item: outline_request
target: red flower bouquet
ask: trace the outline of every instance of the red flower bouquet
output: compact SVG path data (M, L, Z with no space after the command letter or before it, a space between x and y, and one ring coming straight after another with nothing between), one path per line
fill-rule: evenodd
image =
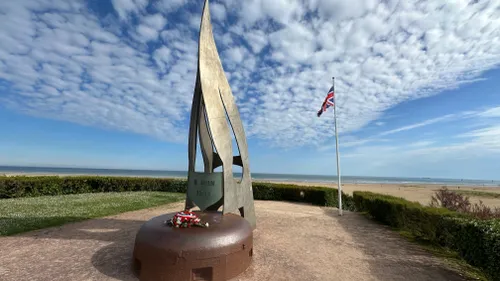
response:
M201 221L195 213L188 210L184 210L175 214L172 219L171 219L166 222L168 226L179 228L189 228L193 226L202 227L209 227L209 226L208 222L204 223L201 222Z

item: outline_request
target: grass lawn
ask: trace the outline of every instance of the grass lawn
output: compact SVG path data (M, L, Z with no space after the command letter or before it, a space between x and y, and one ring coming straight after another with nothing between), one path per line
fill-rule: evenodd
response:
M177 193L153 192L125 192L121 193L100 193L56 196L47 196L30 198L0 199L0 236L5 236L37 229L61 225L66 223L80 221L88 219L118 214L124 212L148 208L179 201L185 198L185 194Z

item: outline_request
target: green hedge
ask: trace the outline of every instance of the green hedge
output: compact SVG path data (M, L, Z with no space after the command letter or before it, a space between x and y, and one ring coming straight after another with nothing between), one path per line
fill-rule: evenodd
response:
M186 181L184 180L153 178L115 177L83 176L68 177L48 176L39 176L35 177L25 176L18 176L14 177L0 177L0 198L34 197L48 195L58 195L88 193L107 192L142 191L157 191L180 192L186 192Z
M360 211L366 211L376 220L396 228L408 231L416 237L456 251L471 265L481 268L494 280L500 280L500 220L479 220L441 208L432 208L400 198L368 192L354 192L353 199L356 209Z
M253 193L256 200L290 201L293 202L302 202L309 203L320 206L325 206L338 207L338 189L324 187L302 186L287 184L281 184L265 183L253 182ZM354 211L354 203L351 196L344 193L342 193L342 197L343 209L346 210Z
M83 176L71 176L67 177L51 176L40 176L36 177L22 176L14 177L0 177L0 198L37 197L35 196L107 192L144 191L186 192L187 182L181 179L119 177ZM286 184L261 183L253 182L253 192L255 200L267 200L282 201L303 202L321 206L338 206L338 190L333 188L319 187L309 187ZM344 209L350 210L354 210L354 204L350 195L343 194L343 203Z

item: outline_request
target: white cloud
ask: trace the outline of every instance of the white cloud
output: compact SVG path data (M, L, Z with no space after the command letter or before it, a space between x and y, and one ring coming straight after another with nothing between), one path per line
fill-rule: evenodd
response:
M137 32L141 39L145 41L145 42L155 40L158 38L159 34L157 30L148 26L142 24L137 27Z
M363 175L411 177L420 176L442 178L493 178L495 174L496 164L500 151L500 143L494 140L500 136L498 128L489 128L461 136L468 139L450 144L449 139L443 139L445 142L430 139L402 144L391 143L387 144L374 144L355 147L346 153L341 153L344 170L349 170L350 174Z
M231 61L235 63L242 63L243 59L244 59L247 52L245 48L240 47L236 47L228 50L226 52L225 56Z
M407 145L410 147L427 147L435 143L434 141L424 140L425 141L421 141L413 142Z
M2 104L22 112L32 115L64 120L86 125L127 131L150 135L169 141L185 141L184 125L186 112L190 102L190 96L181 93L192 92L192 87L181 78L194 76L196 45L190 38L180 38L168 48L161 47L150 55L146 51L105 28L94 15L90 14L81 6L69 7L69 13L62 12L38 14L33 8L38 1L25 1L26 6L18 5L7 14L0 14L2 22L23 22L23 24L8 25L0 30L0 36L7 38L18 46L25 45L32 49L29 54L16 52L1 44L0 53L0 78L12 83L14 91L1 95ZM138 26L139 34L150 40L154 40L160 27L161 19L153 14L156 19L148 17L143 20L155 28L149 28L146 24ZM159 77L158 70L170 69L169 77ZM151 66L151 58L158 62L158 69ZM121 7L123 11L134 12L125 5ZM63 3L52 3L56 7L65 7ZM175 89L180 92L166 92L167 89ZM175 51L175 59L171 56Z
M491 108L485 111L480 113L479 116L483 117L492 118L496 118L500 117L500 107L494 107L496 108Z
M276 0L272 1L260 0L248 0L241 3L234 3L233 1L229 1L228 6L237 6L241 5L239 11L240 21L247 26L252 26L258 22L263 20L270 19L282 24L286 24L293 20L301 19L306 11L300 0Z
M254 31L250 31L247 33L245 35L246 42L250 45L254 53L258 54L268 43L268 38L266 34L262 31L260 30L256 30Z
M147 16L143 18L143 23L154 29L158 31L162 30L165 25L166 25L167 21L165 17L164 18L160 13L148 16Z
M380 138L382 137L402 132L410 131L411 130L424 127L443 122L454 122L468 118L477 118L479 115L478 111L464 111L458 113L446 115L434 118L429 119L416 123L381 132L374 135L374 136L362 138L362 139L357 138L353 139L353 137L349 135L344 136L343 135L341 139L342 147L358 147L368 143L371 144L382 141L388 141L388 139ZM411 147L419 147L428 146L436 142L432 141L419 141L417 142L413 142L407 145ZM324 145L320 147L320 151L335 149L335 145ZM380 126L384 125L386 123L380 121L375 123L375 125Z
M365 163L361 169L357 171L361 174L396 175L414 176L417 174L429 176L469 177L486 178L494 174L494 166L500 154L500 126L496 124L489 124L477 129L466 132L468 128L462 127L462 132L440 137L423 133L418 141L398 143L394 140L386 144L378 142L376 137L360 139L354 139L348 136L343 138L341 144L341 150L349 150L341 155L349 169L355 169L357 163ZM456 115L464 118L455 118L448 121L463 125L464 124L480 122L484 118L479 111L468 111ZM497 108L490 108L483 112L492 112ZM430 122L422 122L421 124L427 124Z
M172 59L171 54L171 50L164 46L155 51L153 55L155 61L162 72L165 72L167 68L169 63Z
M294 23L289 25L285 28L273 33L269 37L269 41L274 50L273 55L274 59L280 62L287 62L306 63L316 49L316 42L314 33L306 26L300 23Z
M483 128L470 131L471 132L464 133L458 136L462 138L468 138L469 140L463 142L470 144L480 146L489 150L493 150L500 153L500 125L494 125L487 127Z
M500 13L498 1L447 1L365 1L315 0L306 2L297 0L251 1L224 0L211 3L214 20L225 21L223 25L215 24L216 42L240 110L247 134L276 146L318 145L330 141L332 129L331 111L318 118L315 114L323 100L333 75L337 77L337 106L340 132L344 135L356 131L377 120L384 111L402 102L429 96L476 80L482 72L498 65L500 60ZM153 3L145 0L112 0L119 24L112 24L89 11L84 1L25 1L0 1L0 78L16 89L0 96L2 104L28 114L65 120L88 125L141 133L172 141L185 140L196 69L197 41L201 7L194 9L196 3L185 0L164 0ZM388 135L455 119L445 116L383 132ZM498 117L497 111L483 112L484 117ZM236 21L227 22L235 16Z
M266 1L262 0L261 4L263 12L271 18L278 22L285 24L289 23L291 19L295 17L297 19L301 18L306 11L302 5L301 1L295 0L282 0Z
M193 31L195 30L199 32L199 30L201 22L201 14L188 14L188 18L189 24Z
M144 10L148 3L148 0L111 0L112 4L120 18L120 19L124 20L128 18L129 14L137 13L138 12Z
M450 120L457 116L454 114L450 114L448 115L447 115L431 119L425 121L402 127L386 131L379 134L379 136L383 136L392 134L404 131L406 131L430 125L448 120Z
M189 1L187 0L161 0L156 3L155 7L161 11L168 12L173 12L177 10L187 3Z
M226 16L226 9L224 5L217 3L213 3L211 6L211 14L213 19L221 21L225 20Z

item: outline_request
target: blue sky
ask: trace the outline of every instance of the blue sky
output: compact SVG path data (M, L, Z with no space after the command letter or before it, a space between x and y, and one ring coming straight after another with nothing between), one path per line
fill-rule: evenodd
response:
M500 179L500 81L500 1L368 1L300 0L212 0L210 6L216 43L248 136L251 172L323 174L335 174L335 148L332 111L319 118L315 115L331 85L331 77L336 76L337 104L340 139L342 172L348 175ZM39 1L0 1L0 140L0 165L12 165L186 170L189 114L194 87L197 53L197 37L203 0L139 0Z

